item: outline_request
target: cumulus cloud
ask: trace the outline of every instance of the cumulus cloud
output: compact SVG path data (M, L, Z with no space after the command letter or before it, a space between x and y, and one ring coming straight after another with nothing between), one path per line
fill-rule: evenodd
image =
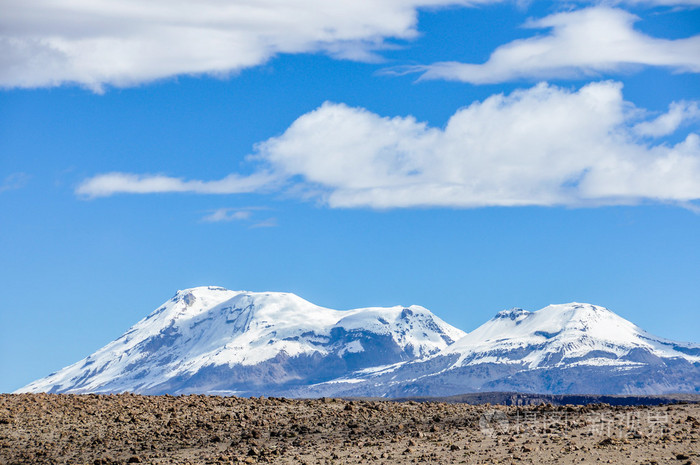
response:
M556 205L577 206L632 204L645 201L685 203L700 199L700 137L691 131L681 142L672 145L655 138L681 126L685 118L695 118L697 103L672 104L667 114L639 121L648 113L624 101L621 83L608 81L588 84L576 91L542 83L529 89L515 91L509 95L495 95L457 111L443 128L432 127L410 116L384 117L363 109L330 102L298 118L283 134L260 143L251 159L260 165L260 181L249 185L250 189L282 189L306 199L315 199L333 208L479 207L494 206ZM128 191L109 187L105 190L87 191L101 194ZM166 192L165 186L160 189L131 189L130 192ZM182 181L177 181L171 190L181 192ZM190 181L184 184L209 185L203 181ZM227 189L213 189L209 192L224 193ZM82 186L91 186L96 176ZM265 184L262 179L268 179L275 184Z
M526 27L538 29L552 29L549 34L513 41L496 49L485 64L476 64L453 62L441 62L430 65L408 68L408 71L422 72L421 79L441 79L467 82L476 84L497 83L522 79L575 78L598 75L602 73L623 71L635 67L652 66L669 68L677 72L700 72L700 35L682 39L671 40L655 38L634 30L633 25L638 17L620 9L599 6L571 12L558 13L527 23Z
M206 194L232 194L256 192L274 187L278 180L275 175L263 171L247 176L236 174L231 174L219 180L211 181L189 180L161 175L144 175L116 172L97 175L82 182L76 189L76 194L89 198L104 197L122 193L141 194L183 192Z
M362 207L385 208L427 206L471 207L488 206L613 204L632 203L645 199L665 201L686 201L700 198L700 150L698 136L692 133L682 142L672 146L662 143L650 145L635 134L635 119L640 112L624 101L619 82L591 83L576 92L545 84L503 95L496 95L457 111L443 129L431 127L410 117L385 118L363 109L328 103L296 120L285 133L260 145L258 155L286 177L302 176L309 186L322 192L321 197L330 207Z
M117 2L108 0L4 0L0 19L0 87L34 87L76 83L100 91L104 85L129 86L171 76L186 74L204 74L223 75L260 64L278 53L326 52L336 57L364 60L375 59L374 51L383 47L385 38L411 39L416 35L417 8L487 2L492 0L267 0L203 0L192 2L121 0Z

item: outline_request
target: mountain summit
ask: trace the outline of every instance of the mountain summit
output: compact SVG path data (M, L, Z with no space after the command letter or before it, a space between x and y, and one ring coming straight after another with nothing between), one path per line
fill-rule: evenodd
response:
M201 287L182 291L109 344L83 360L26 386L17 392L100 393L128 391L149 394L207 393L212 394L312 396L440 396L480 391L512 391L563 394L653 394L700 391L700 345L679 343L654 336L605 308L583 303L552 305L535 312L513 309L499 312L496 316L469 334L449 325L421 306L358 309L341 311L319 307L291 293L231 291L220 287Z
M445 350L443 354L459 354L460 358L456 365L462 366L486 363L523 364L531 369L547 367L582 365L596 366L600 365L630 367L645 362L658 362L664 358L679 358L694 362L700 361L700 353L689 348L684 351L682 345L653 336L632 323L603 307L575 302L561 305L551 305L536 312L529 312L519 309L500 312L491 320L475 330Z

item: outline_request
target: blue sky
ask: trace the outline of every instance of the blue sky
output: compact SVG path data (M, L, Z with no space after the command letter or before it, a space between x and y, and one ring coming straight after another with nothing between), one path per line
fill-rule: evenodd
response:
M339 309L374 305L421 304L459 328L470 331L501 309L517 306L533 311L551 303L580 301L603 305L661 337L699 342L700 308L700 4L695 0L603 3L399 1L205 1L173 7L169 1L62 2L10 0L0 21L0 283L0 391L11 391L83 357L114 339L181 288L217 284L231 289L291 291L317 304Z

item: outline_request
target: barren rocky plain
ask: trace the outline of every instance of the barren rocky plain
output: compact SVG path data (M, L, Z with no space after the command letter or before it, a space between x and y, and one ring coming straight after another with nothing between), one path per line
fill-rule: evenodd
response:
M700 404L637 406L614 406L603 404L554 406L550 404L518 406L433 402L322 399L310 400L222 397L195 395L182 396L12 394L0 395L0 464L122 464L126 463L179 464L274 463L287 464L400 463L537 464L608 463L657 464L696 464L700 462Z

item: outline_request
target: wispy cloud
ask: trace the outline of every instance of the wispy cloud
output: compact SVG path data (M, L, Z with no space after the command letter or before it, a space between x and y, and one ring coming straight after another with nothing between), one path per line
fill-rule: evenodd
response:
M276 227L278 226L278 222L276 218L269 218L252 225L251 228L267 228Z
M97 175L82 182L76 189L76 194L89 198L104 197L122 193L135 194L142 194L183 192L203 194L232 194L258 192L272 189L279 181L278 177L263 171L247 176L235 174L230 174L219 180L209 181L189 180L161 175L144 175L116 172Z
M323 52L343 59L376 60L374 51L384 48L386 38L410 39L416 36L417 8L449 5L484 3L491 1L439 0L269 0L264 2L251 0L176 2L165 0L119 0L78 0L68 1L38 0L4 0L0 17L0 87L37 87L76 83L100 92L106 84L122 87L182 74L205 74L221 76L263 63L277 54Z
M28 174L21 172L17 172L6 176L3 180L0 181L0 193L2 192L19 189L23 188L26 185L30 178Z
M242 210L230 208L219 208L202 218L202 222L222 222L241 221L250 219L253 213L249 210Z
M559 13L526 23L526 27L538 29L552 29L549 34L513 41L496 49L486 63L478 64L455 62L440 62L434 64L400 69L395 72L422 72L421 79L440 79L467 82L475 84L498 83L522 79L578 78L606 73L627 71L635 67L665 67L677 72L700 72L700 35L675 40L659 39L634 30L633 25L639 18L623 10L599 6L571 12Z
M675 132L682 124L700 119L700 108L697 102L674 102L669 107L669 111L650 121L643 121L633 127L634 131L638 134L643 136L656 137L666 136Z
M602 0L594 3L607 4L626 4L636 6L661 6L681 8L700 6L700 0L614 0L610 1Z
M202 222L210 223L231 222L240 222L248 224L248 228L256 228L277 227L278 225L276 218L269 218L262 220L257 219L253 213L268 209L257 207L245 207L243 208L220 208L212 211L202 218Z
M260 172L247 177L246 189L240 188L240 176L233 174L223 179L235 180L230 187L225 181L182 181L169 178L153 187L147 181L153 178L126 175L127 183L114 185L106 180L125 178L119 174L96 176L79 187L78 193L96 196L118 193L181 192L233 193L276 188L306 199L315 199L333 208L485 207L490 206L556 205L583 206L633 204L646 201L685 204L700 199L700 136L690 131L681 142L672 145L658 137L672 134L678 138L677 129L697 118L697 102L672 103L665 115L656 116L623 100L621 83L609 81L588 84L577 91L544 84L506 95L498 94L458 110L443 128L432 127L409 116L384 117L360 108L330 102L298 118L283 134L258 144L255 155ZM219 213L217 218L227 218L227 213Z

